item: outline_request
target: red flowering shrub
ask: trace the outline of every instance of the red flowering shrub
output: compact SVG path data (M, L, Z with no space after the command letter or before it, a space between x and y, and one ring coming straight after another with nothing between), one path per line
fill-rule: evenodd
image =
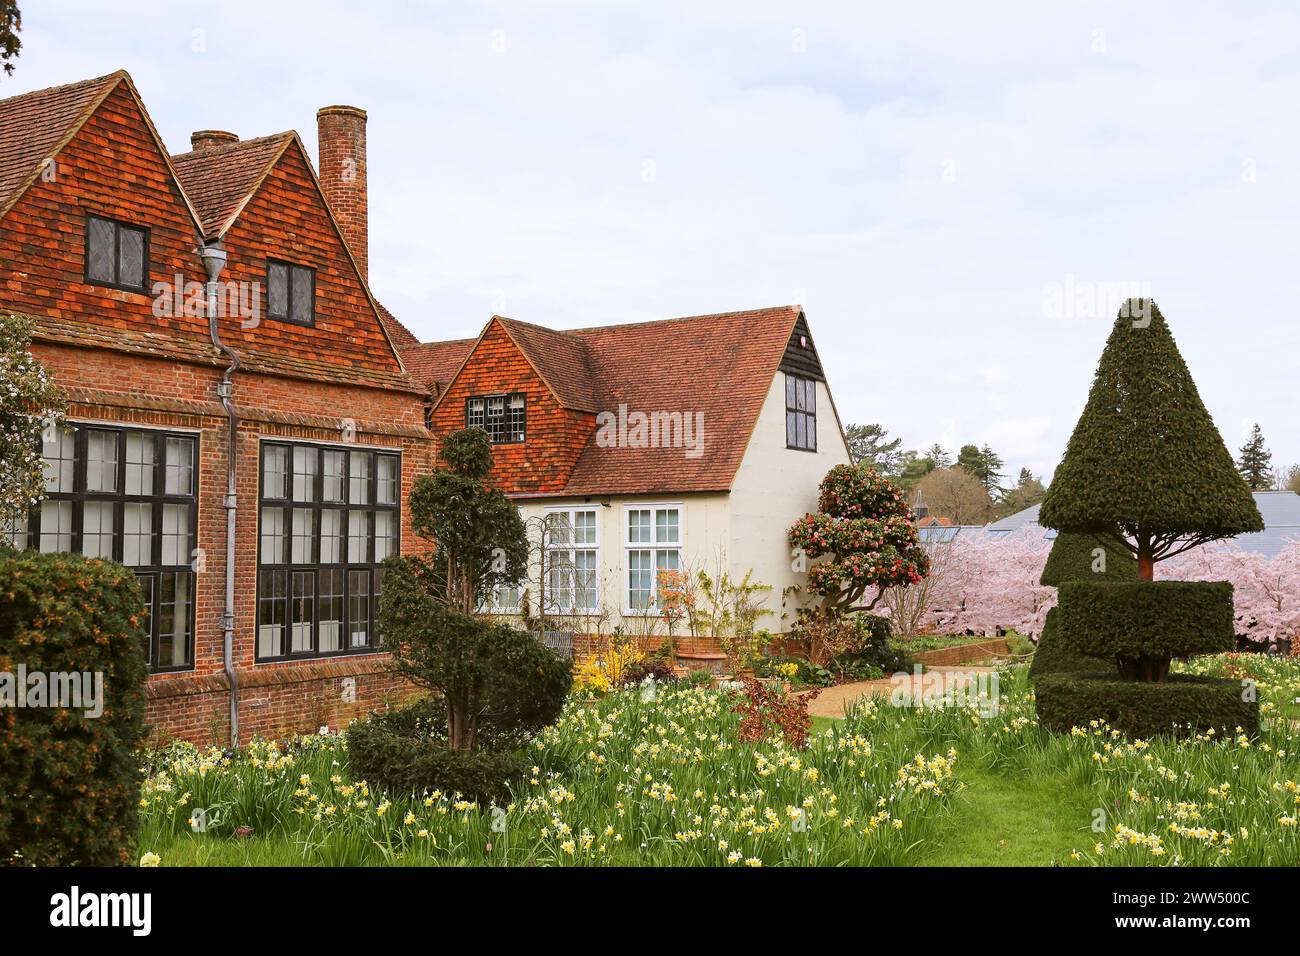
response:
M873 608L886 589L918 583L929 571L929 559L920 544L914 516L906 502L904 491L866 465L837 465L828 472L820 485L819 514L804 514L789 531L789 541L809 559L829 558L808 568L808 590L824 597L828 608L841 611Z
M820 693L820 688L796 694L784 695L767 687L756 679L749 678L744 681L744 697L733 709L741 718L737 737L743 743L760 743L778 732L792 749L801 750L807 746L812 719L807 710L808 703Z

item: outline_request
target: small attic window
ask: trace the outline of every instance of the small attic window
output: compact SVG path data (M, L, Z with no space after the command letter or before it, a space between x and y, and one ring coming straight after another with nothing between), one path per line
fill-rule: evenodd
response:
M793 375L787 373L785 378L786 392L786 426L787 448L806 451L816 451L816 395L817 385L816 381Z
M308 326L314 325L315 314L314 309L316 274L312 268L277 260L267 259L267 317L273 320Z
M85 250L85 278L88 283L132 291L146 290L149 271L149 231L144 228L87 214Z
M486 431L492 444L520 443L526 441L526 401L524 393L513 393L506 395L482 395L468 397L466 405L466 427L480 427Z

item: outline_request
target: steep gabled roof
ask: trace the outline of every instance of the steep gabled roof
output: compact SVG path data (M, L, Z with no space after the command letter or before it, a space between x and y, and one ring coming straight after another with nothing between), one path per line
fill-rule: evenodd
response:
M498 316L494 317L504 328L550 389L562 406L575 410L594 413L601 409L593 385L586 343L580 336Z
M174 178L176 174L164 145L129 75L123 69L104 76L22 94L0 101L0 217L4 216L33 183L41 176L47 160L54 160L57 174L57 154L77 133L103 102L119 85L124 84L134 101L163 160ZM197 228L200 220L192 202L182 189L182 198Z
M182 186L198 211L206 240L219 238L230 228L295 135L291 131L263 137L220 145L173 156L172 161Z
M597 443L595 424L562 493L566 495L699 492L729 490L803 311L798 305L565 331L559 331L496 316L487 324L500 323L562 407L589 414L631 412L678 414L703 417L704 448L698 457L686 457L683 447L603 447ZM459 341L418 347L440 350L444 362L461 348L469 354L478 342ZM412 349L402 353L411 362Z
M682 448L599 447L593 434L569 478L566 494L595 494L705 491L730 489L802 309L798 305L579 330L569 333L585 341L599 408L616 413L624 403L630 411L700 413L704 427L704 448L699 458L686 458Z
M381 303L376 299L375 304L391 340L400 353L403 349L420 344L417 337L402 323Z
M381 331L399 367L403 367L394 334L413 336L375 300L324 191L305 147L295 130L279 134L197 150L174 157L184 191L194 188L202 197L204 237L210 240L222 237L236 222L285 154L292 149L297 151L354 273L373 311Z
M417 344L400 348L399 353L409 375L418 382L430 388L436 395L440 395L456 373L478 340L473 338L432 343Z

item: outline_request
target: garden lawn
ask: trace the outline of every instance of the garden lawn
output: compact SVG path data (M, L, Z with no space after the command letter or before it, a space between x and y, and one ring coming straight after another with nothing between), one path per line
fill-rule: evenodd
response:
M914 863L923 866L1034 866L1055 864L1067 859L1073 850L1091 841L1088 836L1088 822L1096 796L1088 786L1070 786L1055 780L977 768L957 775L966 788L964 797L936 840L922 848Z
M345 740L332 734L254 745L236 756L179 745L149 756L139 851L158 853L165 865L1049 865L1171 865L1293 864L1300 856L1296 819L1300 807L1300 729L1289 712L1300 689L1300 662L1228 655L1194 662L1197 671L1255 675L1265 723L1259 740L1205 736L1183 741L1127 741L1100 723L1055 736L1038 728L1024 667L1002 672L997 712L962 707L895 708L882 698L859 701L842 720L817 719L808 749L795 751L780 739L739 743L733 697L724 691L676 686L570 698L562 717L530 746L534 767L507 808L477 807L451 794L380 794L348 776Z

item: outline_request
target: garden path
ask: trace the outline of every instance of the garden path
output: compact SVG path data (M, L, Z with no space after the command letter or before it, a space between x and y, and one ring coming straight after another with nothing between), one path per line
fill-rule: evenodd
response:
M965 665L938 665L929 667L919 676L914 672L904 672L907 678L887 677L876 680L838 685L823 689L809 704L808 713L815 717L839 718L844 716L847 707L861 698L871 695L891 696L896 688L907 690L910 694L919 695L923 701L935 693L934 680L930 675L943 675L944 690L967 686L976 674L996 672L997 668L989 666Z

